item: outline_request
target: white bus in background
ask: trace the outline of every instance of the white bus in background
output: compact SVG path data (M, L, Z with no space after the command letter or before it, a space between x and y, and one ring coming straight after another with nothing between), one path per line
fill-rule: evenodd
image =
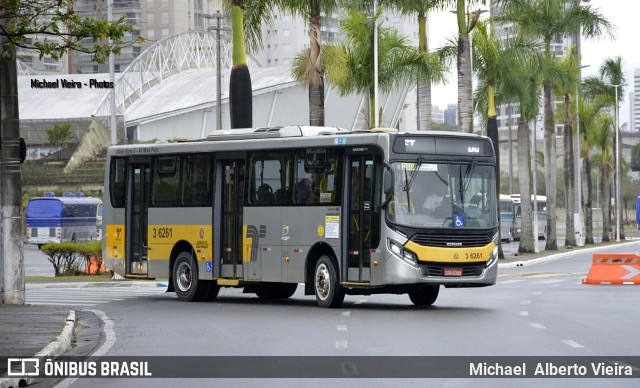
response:
M500 194L499 199L500 230L500 239L505 242L510 242L513 238L512 232L514 216L514 202L513 198L509 195L505 194Z
M537 200L538 238L540 240L546 240L547 236L547 200L546 196L537 195L536 200ZM511 234L514 240L520 241L522 229L521 199L519 194L512 194L511 197L513 199L514 213L513 225ZM532 204L532 209L534 206L534 195L531 196ZM532 221L533 223L533 216Z

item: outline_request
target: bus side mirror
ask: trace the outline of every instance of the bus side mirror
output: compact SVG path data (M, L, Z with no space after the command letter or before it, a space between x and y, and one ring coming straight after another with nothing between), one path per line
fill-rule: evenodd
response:
M390 195L394 193L394 178L392 170L385 170L384 172L383 179L383 183L384 193L388 195Z

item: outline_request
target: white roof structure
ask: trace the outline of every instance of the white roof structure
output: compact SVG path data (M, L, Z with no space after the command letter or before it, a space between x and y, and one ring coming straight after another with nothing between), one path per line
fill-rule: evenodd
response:
M123 116L129 140L149 141L155 139L164 141L176 138L199 139L215 129L217 104L216 99L215 39L209 33L192 31L174 35L159 41L140 55L123 73L116 74L116 115ZM109 116L110 108L108 95L110 89L90 87L91 79L100 82L109 80L109 74L72 74L64 76L46 76L28 75L18 76L20 120L45 121ZM289 68L281 67L262 68L250 59L249 63L253 92L253 127L284 125L309 125L308 91L306 86L291 79ZM325 93L325 125L352 129L362 129L368 126L367 104L368 96L354 95L340 97L335 89L328 88ZM380 96L380 103L384 113L381 126L396 127L401 116L407 89L399 93ZM222 92L221 109L224 128L229 128L228 95L231 43L222 41ZM31 87L34 81L56 82L58 88ZM63 88L62 80L78 82L82 88Z

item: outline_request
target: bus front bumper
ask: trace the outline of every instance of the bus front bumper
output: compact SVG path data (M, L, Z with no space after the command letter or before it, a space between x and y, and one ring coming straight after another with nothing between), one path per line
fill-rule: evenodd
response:
M449 287L478 287L494 285L497 279L498 259L492 256L487 262L465 263L458 264L454 263L431 262L421 261L412 263L395 255L390 254L385 263L384 270L379 279L380 284L437 284Z

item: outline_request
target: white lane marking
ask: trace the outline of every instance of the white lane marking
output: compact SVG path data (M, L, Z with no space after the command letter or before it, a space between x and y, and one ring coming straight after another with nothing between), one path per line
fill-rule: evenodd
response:
M366 302L366 299L360 299L356 301L355 300L354 304L362 304Z
M533 302L530 300L524 300L520 302L520 304L525 305L529 305Z
M538 323L530 323L531 326L538 329L546 329L546 327Z
M113 328L114 324L112 320L103 312L99 310L83 310L86 311L90 311L96 315L102 320L104 325L105 341L91 356L100 357L107 353L110 349L116 342L116 334ZM56 388L65 388L70 386L79 379L74 377L75 378L67 378L63 380L54 387Z
M553 284L561 282L563 282L567 279L546 279L548 280L543 280L538 282L538 284Z
M570 340L563 340L560 342L562 342L574 348L584 348L584 346L574 341Z
M527 311L520 311L520 316L529 316L529 312Z
M347 349L348 345L346 340L339 340L335 342L335 348L338 349Z
M344 332L348 331L347 325L337 325L337 331L341 331Z
M343 312L342 312L340 316L343 317L349 317L351 313L350 311L345 311Z
M538 296L542 295L545 293L542 291L537 291L539 292L534 292L533 295Z
M499 281L498 284L509 284L518 283L524 281L524 279L509 279L511 280Z

